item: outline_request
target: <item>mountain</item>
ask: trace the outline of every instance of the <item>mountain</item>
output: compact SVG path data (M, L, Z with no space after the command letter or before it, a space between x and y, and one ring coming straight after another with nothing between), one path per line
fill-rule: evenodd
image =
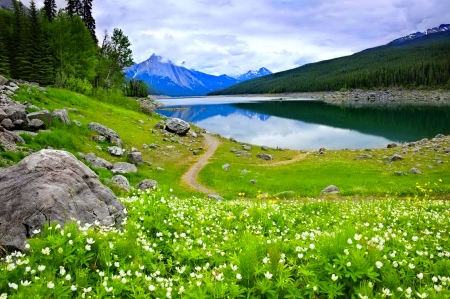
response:
M125 69L125 74L128 79L137 79L146 82L150 87L150 94L159 94L173 96L198 96L205 95L210 92L225 88L243 81L244 79L235 78L225 75L215 76L193 70L189 70L182 66L178 66L160 56L153 54L149 59L141 63L132 66ZM262 67L260 70L252 73L251 71L243 75L247 75L249 79L262 76L270 71Z
M427 35L432 34L439 32L450 31L450 24L442 24L438 27L435 27L431 29L429 29L423 32L419 32L413 33L403 37L397 39L391 42L390 44L401 44L404 42L423 37Z
M248 71L247 73L233 77L236 79L241 82L257 78L268 75L272 74L272 72L266 68L262 67L257 71Z
M12 0L0 0L0 9L11 10L12 12L13 8L13 5ZM26 12L30 11L29 10L29 9L24 3L24 1L18 1L22 3Z
M386 45L368 49L352 55L308 64L289 70L246 81L222 90L210 93L209 95L251 94L305 92L326 91L337 91L343 89L371 89L400 87L407 88L450 88L450 31L447 24L428 30L422 37L398 39Z

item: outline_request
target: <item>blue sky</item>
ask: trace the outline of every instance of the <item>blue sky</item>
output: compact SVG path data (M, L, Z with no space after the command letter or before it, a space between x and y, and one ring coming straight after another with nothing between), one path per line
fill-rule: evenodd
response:
M100 40L105 30L111 32L114 27L121 28L131 40L134 60L138 62L146 60L153 52L168 59L177 64L184 62L185 67L213 74L237 74L265 66L274 72L293 68L306 63L348 55L367 48L385 44L398 37L437 26L443 23L450 23L450 1L444 0L158 0L145 1L141 0L94 0L93 11L97 24L97 34ZM58 8L65 6L65 0L57 0ZM36 0L39 7L44 0Z

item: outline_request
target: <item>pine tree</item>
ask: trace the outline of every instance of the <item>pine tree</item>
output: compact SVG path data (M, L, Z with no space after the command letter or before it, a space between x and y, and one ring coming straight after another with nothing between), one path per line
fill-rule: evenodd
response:
M44 8L45 14L49 22L50 22L55 18L56 14L56 4L55 0L44 0Z
M26 72L29 68L29 64L26 59L27 39L28 38L27 25L28 21L25 14L23 4L17 0L13 0L13 21L12 32L13 38L11 42L10 61L10 71L11 77L16 78L21 78L24 71Z
M75 15L81 15L82 13L83 8L82 4L80 0L67 0L67 3L66 10L70 17L72 17Z
M85 24L86 28L90 31L95 44L98 44L98 41L95 32L96 27L95 20L92 15L92 4L93 0L82 0L82 12L81 17Z
M10 13L3 10L4 11L0 11L0 28L2 28L2 30L0 30L0 74L2 75L9 76L10 72L9 57L8 48L10 36L9 32L10 30L10 24L7 24L7 22L6 18L10 17Z

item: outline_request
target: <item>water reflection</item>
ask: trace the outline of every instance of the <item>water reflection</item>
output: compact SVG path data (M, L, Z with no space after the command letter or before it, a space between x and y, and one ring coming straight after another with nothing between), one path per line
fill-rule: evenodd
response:
M430 138L439 133L450 134L450 110L449 106L439 107L412 107L408 106L398 107L342 107L329 105L315 101L259 101L262 99L242 98L246 102L242 102L237 98L219 98L215 97L216 104L205 104L210 98L201 98L201 105L197 97L194 104L188 103L193 98L171 100L171 106L184 109L175 111L165 110L157 111L169 117L177 117L193 123L210 131L226 137L233 137L240 141L273 147L310 150L322 147L329 149L356 148L372 148L383 147L390 142L403 142L417 140L426 137ZM179 102L186 105L177 105Z

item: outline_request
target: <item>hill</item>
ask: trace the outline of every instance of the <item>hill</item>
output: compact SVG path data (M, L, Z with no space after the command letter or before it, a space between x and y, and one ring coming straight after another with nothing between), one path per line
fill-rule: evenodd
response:
M333 91L344 89L371 89L393 87L415 88L426 87L450 87L450 32L443 31L410 40L406 39L401 42L395 42L382 46L365 50L349 56L308 64L301 67L245 82L210 94L210 95L243 94L279 93L294 92Z

